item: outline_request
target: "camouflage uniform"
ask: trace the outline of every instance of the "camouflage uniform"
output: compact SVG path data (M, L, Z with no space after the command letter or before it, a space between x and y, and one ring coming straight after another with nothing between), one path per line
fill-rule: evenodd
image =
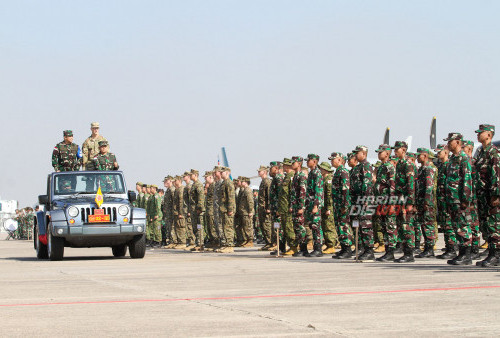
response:
M74 143L67 144L63 141L55 146L53 150L52 157L52 165L55 171L78 171L80 167L81 163L79 156L80 151L79 146Z
M270 208L271 214L271 219L273 223L279 223L281 224L281 220L279 216L278 209L278 196L280 187L282 184L284 179L284 175L278 172L272 179L271 184L269 191ZM276 236L276 231L271 231L271 242L274 243L277 241ZM282 229L281 225L279 231L280 237L280 242L282 242ZM271 162L271 168L274 164L278 166L282 163L276 162Z
M215 182L214 185L214 196L213 200L214 216L214 227L216 231L216 238L218 238L219 244L222 242L223 237L223 233L221 224L220 213L220 193L222 186L223 181L222 179L220 180Z
M444 162L439 162L437 167L438 171L437 176L437 188L436 192L437 208L437 220L438 224L442 230L444 235L444 240L447 247L454 247L456 244L456 237L454 229L451 223L451 217L448 210L446 199L446 177L447 167L449 162L448 160ZM436 151L440 151L442 149L436 149Z
M350 196L350 184L349 171L341 164L335 171L332 181L332 197L334 208L334 218L339 236L339 241L343 246L350 247L353 243L353 237L352 230L350 226L350 220L349 213L351 201Z
M161 208L161 204L162 200L158 193L153 193L148 201L147 208L147 216L149 221L149 225L147 228L146 238L150 240L157 243L161 243L161 221L163 217Z
M190 245L194 245L195 243L195 235L193 231L193 227L191 211L190 200L190 193L192 185L192 182L189 182L184 188L183 194L184 202L184 213L186 220L186 238ZM184 173L184 177L187 174L189 173Z
M184 194L184 186L181 184L180 186L175 188L173 203L174 226L177 239L177 245L186 245L186 221L185 217Z
M240 189L238 209L238 213L240 217L242 238L244 242L249 244L253 242L253 225L252 218L250 215L254 213L254 202L252 189L250 187L242 188Z
M196 231L196 240L198 246L203 246L204 242L204 236L203 232L204 228L205 199L205 194L203 184L198 180L191 185L191 189L189 194L190 200L190 210L193 227ZM201 229L198 231L198 225L201 225Z
M261 181L259 188L258 203L258 215L260 228L265 242L268 246L272 245L272 224L271 215L267 213L267 210L270 210L270 192L271 180L268 178L266 178Z
M221 238L221 245L224 247L234 247L234 216L236 204L235 201L235 191L233 182L229 177L223 180L221 187L219 198L220 204L219 208L220 212L221 228L222 226L223 235Z
M395 178L396 170L390 161L383 163L377 168L376 179L373 190L375 198L385 199L395 195ZM395 249L397 242L397 234L396 217L392 205L388 204L377 204L377 217L384 234L384 242L388 249Z
M398 196L398 201L402 210L397 214L396 219L400 238L407 249L413 250L415 246L414 215L414 211L407 211L405 207L414 205L415 197L415 165L406 158L399 159L396 166L395 187L395 195ZM402 199L406 198L406 203L404 203ZM408 146L400 144L396 146Z
M313 240L315 245L319 245L320 251L321 249L322 241L321 212L324 205L324 184L322 175L318 167L311 170L308 176L306 188L306 222L311 229L313 234ZM313 214L313 207L317 207L318 211Z
M373 184L373 175L371 166L366 159L363 161L359 161L356 167L353 168L350 181L351 187L351 205L356 205L358 209L368 205L366 198L372 194ZM361 232L361 239L364 249L372 249L374 244L374 239L372 223L372 215L369 214L362 211L360 215L356 216L359 221L359 225ZM355 151L357 153L358 151L367 150L367 148L363 146L358 146ZM362 201L361 203L357 201Z
M292 170L290 172L286 174L280 187L278 193L278 211L281 223L280 233L284 234L283 235L283 240L288 243L289 246L292 246L295 241L295 233L293 227L292 216L289 210L290 208L290 194L292 187L292 181L295 174Z
M97 170L94 165L93 158L99 154L99 141L108 141L102 136L100 135L95 138L89 137L85 140L82 146L83 160L83 165L86 170Z
M304 225L305 221L304 217L304 213L300 214L299 215L298 211L305 210L306 196L306 182L307 180L305 174L300 170L295 173L292 182L292 188L290 192L290 203L292 211L292 219L294 228L295 236L295 241L294 246L300 245L304 245L306 242L306 231Z
M321 225L323 233L324 240L324 244L329 248L334 248L337 244L338 241L337 234L335 227L334 213L334 209L332 195L332 184L333 176L331 172L331 167L329 163L324 162L320 165L324 165L328 173L323 177L323 183L324 205L321 211Z
M434 184L436 173L437 175L436 168L427 163L426 165L422 165L418 170L415 193L415 204L417 213L416 218L416 227L420 228L424 236L426 248L433 248L435 243L436 237L434 226L436 210ZM430 151L425 149L419 148L417 153L425 153L430 154Z
M206 232L209 238L209 242L213 245L218 241L218 237L214 222L214 201L215 183L211 183L207 189L205 202L206 202L205 222L207 231Z
M173 185L170 188L166 189L163 204L163 216L165 224L165 228L167 239L173 243L176 243L176 237L174 229L174 220L173 209L174 197L175 189Z

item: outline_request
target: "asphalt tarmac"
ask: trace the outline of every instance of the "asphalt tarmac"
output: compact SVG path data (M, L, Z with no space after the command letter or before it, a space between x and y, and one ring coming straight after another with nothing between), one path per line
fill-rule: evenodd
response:
M145 259L114 258L108 248L76 249L65 248L65 260L58 262L36 259L32 243L27 241L6 241L2 239L0 245L0 336L122 336L236 337L272 336L288 337L307 336L405 336L414 337L498 336L500 331L500 268L456 267L436 259L426 259L410 264L340 261L331 259L331 255L320 258L276 258L254 248L236 249L235 254L195 253L162 249L148 250Z

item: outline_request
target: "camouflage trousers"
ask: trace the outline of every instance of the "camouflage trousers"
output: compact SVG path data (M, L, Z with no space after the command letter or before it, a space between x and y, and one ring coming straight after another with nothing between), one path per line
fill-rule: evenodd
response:
M472 243L471 225L472 221L469 208L461 209L460 205L455 203L449 205L449 212L451 216L451 221L452 225L455 230L459 246L470 247Z
M415 245L415 241L414 220L414 215L413 211L411 212L403 212L403 210L397 214L396 219L398 229L398 233L401 240L404 245L408 248L414 249Z
M326 210L322 210L321 221L321 225L323 233L324 239L324 244L328 247L335 247L338 243L338 237L337 232L335 226L334 214L333 210L327 210L331 212L328 216Z
M161 219L156 219L149 222L147 228L146 234L146 238L152 241L157 242L161 242L162 238L161 231Z
M300 215L298 213L294 212L292 216L293 227L294 229L295 235L295 239L294 246L298 246L302 244L306 243L306 230L304 226L305 221L304 214Z
M481 235L480 228L480 222L479 222L477 206L475 203L471 208L470 211L471 218L472 222L471 225L471 230L472 246L477 248L480 244L480 239Z
M267 213L265 209L259 208L258 215L259 219L259 223L262 234L264 240L267 245L271 245L272 243L272 228L271 215Z
M483 233L483 238L488 240L490 246L494 248L499 248L500 242L500 208L496 207L496 208L490 206L489 202L482 196L478 195L478 216L481 226Z
M214 216L213 212L208 213L208 212L204 214L205 221L204 223L205 227L205 231L208 241L212 243L215 242L218 237L216 231L214 223Z
M220 218L222 231L221 242L221 246L226 247L234 247L234 238L235 234L234 229L234 215L228 215L227 212L220 212Z
M379 217L378 216L374 216L372 220L373 224L374 238L374 243L379 243L380 245L384 245L384 231Z
M398 240L396 220L396 215L391 215L385 214L387 215L378 215L374 216L377 220L383 233L384 239L382 243L387 247L391 248L395 248L397 244Z
M194 244L195 240L195 235L193 229L193 225L191 216L187 216L186 219L186 239L191 243L189 244Z
M191 216L193 226L193 230L195 234L196 240L196 242L195 242L197 246L203 246L204 244L205 235L204 230L204 213L196 214L198 213L192 213L192 218Z
M363 216L358 216L360 230L361 232L361 242L364 248L373 248L374 244L374 235L373 230L372 215L361 215Z
M174 222L174 227L175 233L177 240L177 244L185 245L186 243L186 219L184 218L178 218L178 216L176 216Z
M253 222L253 218L247 215L240 215L240 224L242 240L244 242L253 242L254 235Z
M279 214L283 215L285 216L281 216L279 220L280 224L280 229L279 233L280 237L280 242L283 242L288 243L289 246L292 246L295 240L295 235L291 214L288 212L283 212Z
M343 210L342 208L335 208L334 222L335 222L339 236L339 240L342 245L347 246L351 246L353 243L353 237L352 230L350 226L349 213L348 209Z
M322 239L323 235L321 223L321 212L319 211L316 213L312 213L312 211L308 210L306 210L306 218L307 224L311 230L312 231L313 239L314 244L319 245L323 244L322 243Z
M416 216L415 223L415 227L420 229L424 236L425 244L428 246L434 246L436 240L435 223L435 208L430 208L424 209L424 207L419 207Z

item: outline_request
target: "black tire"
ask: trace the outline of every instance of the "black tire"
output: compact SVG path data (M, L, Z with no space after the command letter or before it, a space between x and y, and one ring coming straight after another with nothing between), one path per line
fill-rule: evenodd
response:
M47 259L48 257L48 252L47 245L46 245L39 241L39 237L38 228L39 227L35 226L34 231L34 238L33 236L34 241L34 245L36 252L37 258L40 259Z
M145 255L146 249L145 236L144 234L134 238L129 244L129 251L130 257L135 259L138 258L143 258Z
M112 247L112 252L114 257L122 257L126 255L127 249L127 245L125 244L121 245L115 246Z
M64 239L62 238L52 236L51 232L49 230L47 235L48 239L48 255L50 260L53 261L59 261L63 259L64 253Z

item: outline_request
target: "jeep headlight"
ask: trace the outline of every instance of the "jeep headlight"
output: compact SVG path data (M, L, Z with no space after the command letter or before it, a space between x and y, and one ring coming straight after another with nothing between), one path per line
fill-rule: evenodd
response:
M77 216L78 216L79 212L78 208L77 208L73 206L72 206L68 208L68 215L73 218Z
M118 213L122 216L126 216L129 212L129 207L125 205L123 205L118 208Z

